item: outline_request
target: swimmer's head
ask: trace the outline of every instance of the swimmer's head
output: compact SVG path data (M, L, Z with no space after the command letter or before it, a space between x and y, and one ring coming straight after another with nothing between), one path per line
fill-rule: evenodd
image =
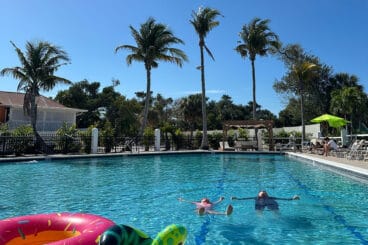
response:
M266 191L263 190L258 193L258 198L263 198L268 197L268 195Z
M207 198L203 198L201 201L201 203L205 203L210 204L211 203L209 199Z

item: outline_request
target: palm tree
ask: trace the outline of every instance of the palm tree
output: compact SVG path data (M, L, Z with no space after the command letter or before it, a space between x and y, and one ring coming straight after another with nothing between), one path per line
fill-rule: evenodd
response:
M147 82L146 87L146 94L144 112L143 120L139 134L139 136L142 136L147 123L148 112L151 92L151 68L158 68L158 61L163 61L175 63L181 68L183 61L187 61L187 57L183 51L179 49L169 47L174 44L185 44L182 40L174 36L171 30L170 31L166 25L160 23L156 23L153 18L149 18L146 22L141 25L139 31L130 26L131 33L136 43L136 46L128 45L124 45L118 46L115 50L115 52L124 49L131 52L126 58L127 65L131 65L133 61L143 62L146 70L146 78Z
M40 42L35 43L27 42L25 54L12 42L11 43L15 49L21 64L22 65L11 68L5 68L1 70L0 75L11 75L20 81L17 90L25 92L23 108L26 115L30 116L31 123L36 139L36 145L43 144L43 148L45 145L37 130L36 123L37 125L37 106L36 97L40 95L40 90L48 91L54 88L57 83L72 84L69 80L54 75L58 68L68 63L70 60L66 52L58 47L46 42Z
M200 49L201 65L198 67L201 71L202 98L202 111L203 129L203 133L202 140L200 148L203 149L207 149L209 148L207 132L207 122L206 105L205 82L205 77L204 54L204 48L210 56L214 61L214 58L211 52L205 43L205 38L209 32L215 27L219 25L219 22L214 19L221 14L218 10L205 7L207 8L201 8L196 12L192 12L192 19L190 21L199 37L199 45Z
M254 18L248 25L244 25L239 35L243 43L239 44L235 49L240 55L240 56L244 58L248 56L251 62L252 70L253 96L253 119L256 119L256 88L255 67L255 63L256 55L265 56L269 53L273 53L280 48L280 43L278 37L275 33L271 32L268 26L269 21L268 19L262 20L258 18Z
M318 67L313 63L306 61L302 62L300 62L295 64L292 69L291 71L291 75L299 84L299 89L301 112L302 133L302 144L303 144L305 137L305 132L304 111L304 83L309 80L313 78L315 71Z
M362 121L364 116L367 111L367 107L366 107L368 99L366 94L360 85L358 86L344 86L343 88L335 90L331 93L331 100L330 109L331 113L338 115L343 115L345 119L349 119L351 123L350 126L350 131L352 135L353 131L352 130L354 125L358 127L358 122Z

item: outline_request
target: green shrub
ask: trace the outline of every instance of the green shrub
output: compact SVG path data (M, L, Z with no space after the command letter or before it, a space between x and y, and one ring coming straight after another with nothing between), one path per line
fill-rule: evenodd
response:
M201 131L197 130L195 133L194 138L193 147L194 149L198 149L200 148L203 135Z
M143 143L145 147L146 152L147 151L149 150L149 146L154 144L154 129L150 127L148 127L144 130L143 139Z
M111 152L111 150L113 146L114 142L114 128L113 128L111 123L107 120L104 125L104 128L103 128L101 133L103 146L105 147L105 152Z
M221 133L216 133L218 132L210 134L208 136L209 144L212 149L217 149L215 150L219 149L220 145L220 141L224 140L223 139L223 134Z
M80 133L78 129L76 129L76 125L74 125L68 126L68 124L64 122L62 126L62 127L57 130L56 134L58 137L57 146L61 149L64 154L72 152L80 152L80 151L82 147L81 143L77 140L74 138L79 137L79 133Z
M247 129L239 128L238 130L239 134L239 138L241 138L245 140L248 140L249 134L248 130Z
M97 125L92 125L88 127L86 131L83 132L79 132L79 134L82 140L83 144L83 151L88 154L92 153L91 152L91 147L92 141L91 136L92 138L92 129L97 127L95 126Z
M9 144L11 149L17 156L21 155L30 151L32 151L33 145L33 134L34 136L33 128L29 125L23 125L11 131L11 136L14 137Z
M227 137L226 141L227 140L230 147L233 147L235 144L235 137L236 135L234 130L229 130L227 133Z
M178 150L182 147L183 141L183 134L180 129L176 129L176 130L173 136L173 140L176 148L176 150Z
M274 135L274 137L281 138L285 138L289 137L289 133L287 133L283 128L281 131Z
M9 130L8 125L4 123L5 124L1 124L0 127L0 135L3 136L10 136L11 134L11 132Z

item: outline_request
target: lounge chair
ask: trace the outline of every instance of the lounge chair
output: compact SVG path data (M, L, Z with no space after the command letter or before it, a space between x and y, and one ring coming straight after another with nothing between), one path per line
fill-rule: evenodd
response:
M365 142L365 140L356 140L352 145L350 148L350 150L345 154L345 158L351 160L359 160L363 157L362 150L363 145Z
M228 143L228 141L220 141L220 150L227 151L235 151L235 148L234 147L230 147Z

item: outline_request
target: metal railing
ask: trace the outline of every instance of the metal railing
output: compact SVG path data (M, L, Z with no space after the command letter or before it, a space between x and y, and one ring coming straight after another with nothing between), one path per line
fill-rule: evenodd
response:
M9 155L44 154L72 154L79 153L87 154L91 153L91 135L85 134L74 136L68 135L42 134L43 144L38 144L35 136L0 136L0 156ZM132 152L137 153L145 151L155 151L154 137L124 137L102 136L100 135L98 139L98 153L111 153ZM201 138L184 135L180 137L170 137L161 136L160 141L160 151L195 150L200 148L201 142ZM295 139L292 149L289 138L273 138L274 151L281 151L293 149L296 150L301 150L301 144L299 139ZM255 139L241 140L232 141L231 146L235 148L239 151L258 150L257 142ZM210 149L216 150L220 148L220 141L210 142ZM264 137L263 142L264 150L269 151L269 139Z

